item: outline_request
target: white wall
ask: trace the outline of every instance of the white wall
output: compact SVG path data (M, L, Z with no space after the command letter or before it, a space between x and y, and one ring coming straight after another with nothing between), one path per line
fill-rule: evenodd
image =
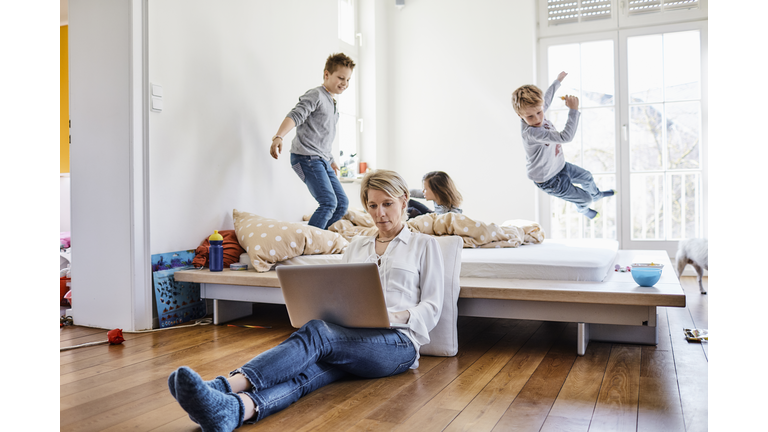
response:
M72 138L70 164L73 310L78 325L130 330L150 328L152 323L149 260L147 255L144 207L145 175L142 93L142 45L143 39L142 0L105 2L98 0L72 0L69 4L69 26L70 110Z
M337 0L273 1L150 0L149 5L149 82L163 86L163 112L150 112L150 195L151 249L153 254L194 248L215 229L233 229L232 210L236 209L295 222L316 209L316 203L305 186L290 168L289 151L293 132L286 137L281 156L276 162L269 154L270 140L287 114L305 91L322 84L323 69L327 56L338 51Z
M390 128L391 142L382 144L391 148L390 168L402 173L411 187L420 187L422 175L431 170L444 170L455 180L465 200L462 206L466 215L485 222L500 222L518 218L535 219L535 187L525 176L525 156L520 136L519 118L513 111L510 100L512 91L520 85L535 83L535 40L536 22L534 1L489 0L472 2L460 0L407 0L402 10L391 10L391 71L390 91L392 108Z
M214 229L232 229L232 208L293 221L313 212L317 205L288 164L291 133L277 162L268 155L269 140L282 120L305 90L320 84L325 57L338 49L336 0L279 2L244 0L213 3L209 0L150 0L149 5L149 82L163 86L163 112L150 112L151 246L152 254L193 248ZM361 101L361 112L366 121L361 153L374 168L397 169L413 187L419 187L422 175L431 170L444 170L454 177L465 197L464 213L483 221L498 222L514 218L535 219L534 190L524 173L525 159L519 134L519 122L510 105L510 92L521 84L534 82L535 13L533 0L513 2L494 0L472 3L456 0L410 0L401 11L386 1L361 0L361 30L365 46L356 73L370 97ZM350 194L351 205L359 206L357 196Z
M330 53L339 51L336 0L249 1L163 0L112 2L73 0L70 5L70 57L73 131L72 160L72 227L75 289L80 283L75 311L79 324L128 329L145 328L146 315L151 316L151 284L139 267L147 268L150 254L194 248L215 229L232 229L232 208L291 221L314 211L316 204L289 165L290 133L278 162L269 157L270 138L300 95L321 83L324 61ZM524 173L525 160L519 135L519 122L508 101L513 88L535 80L535 21L533 0L509 1L409 0L401 11L390 1L362 0L364 43L372 44L357 66L362 85L375 88L375 99L362 102L360 111L367 121L362 152L374 168L397 169L414 188L427 170L449 171L465 195L464 213L479 220L498 223L511 218L535 219L534 190ZM163 112L140 113L143 98L149 98L149 83L163 86ZM146 48L142 45L143 5L148 5ZM118 313L103 305L126 302ZM95 323L82 320L90 314L101 317ZM357 192L351 192L351 203L357 204Z
M71 216L70 211L71 207L70 200L70 177L68 173L66 174L62 173L60 176L60 232L71 232Z

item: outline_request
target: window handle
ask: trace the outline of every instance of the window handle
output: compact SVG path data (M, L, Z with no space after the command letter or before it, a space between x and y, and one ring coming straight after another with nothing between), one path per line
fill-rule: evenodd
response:
M628 141L628 127L625 123L625 125L622 125L622 137L625 142Z
M362 133L364 132L364 121L361 117L361 119L358 119L359 127L359 132Z
M356 35L355 35L359 42L358 42L361 47L363 46L363 37L362 33L356 33Z

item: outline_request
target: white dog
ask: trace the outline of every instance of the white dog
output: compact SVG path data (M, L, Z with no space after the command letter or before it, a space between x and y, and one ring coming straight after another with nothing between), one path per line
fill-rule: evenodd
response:
M701 293L706 294L707 292L704 288L702 282L703 273L704 269L708 270L708 239L686 239L679 242L678 249L676 256L678 277L681 275L686 265L691 263L698 275L698 281Z

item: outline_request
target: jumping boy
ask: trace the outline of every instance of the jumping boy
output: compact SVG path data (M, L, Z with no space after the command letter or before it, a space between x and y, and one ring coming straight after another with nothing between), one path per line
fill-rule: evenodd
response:
M306 185L319 206L309 220L309 225L324 229L340 219L346 214L349 201L337 176L339 169L332 154L332 143L336 134L336 126L339 117L335 96L340 95L348 86L355 64L350 58L342 53L329 55L325 65L322 85L309 90L299 98L299 102L287 115L272 140L270 151L271 156L276 159L282 150L283 137L296 126L296 133L290 149L290 162L293 169L299 177Z
M526 165L528 177L545 193L575 204L578 212L593 220L599 217L599 213L589 207L591 202L616 194L614 190L599 191L590 172L580 167L565 161L561 144L572 141L580 115L578 108L578 97L568 95L563 98L566 106L570 109L565 127L561 133L545 118L544 114L550 105L555 92L560 86L567 73L561 72L543 96L541 90L533 85L524 85L515 90L512 95L513 108L522 120L522 135L527 161ZM572 183L580 184L581 188L577 187Z

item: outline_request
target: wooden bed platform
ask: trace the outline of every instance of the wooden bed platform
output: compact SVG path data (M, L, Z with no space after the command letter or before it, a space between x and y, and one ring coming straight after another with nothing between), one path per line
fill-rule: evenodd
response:
M590 340L651 345L657 344L657 307L685 307L685 295L666 251L619 250L614 264L625 267L635 262L650 262L664 264L662 277L654 287L640 287L634 281L630 273L610 271L604 281L600 282L462 277L460 281L459 315L578 323L577 353L583 356ZM234 271L211 272L205 269L176 271L175 279L180 281L201 283L201 297L214 300L214 323L219 324L252 314L252 302L284 304L276 272Z

